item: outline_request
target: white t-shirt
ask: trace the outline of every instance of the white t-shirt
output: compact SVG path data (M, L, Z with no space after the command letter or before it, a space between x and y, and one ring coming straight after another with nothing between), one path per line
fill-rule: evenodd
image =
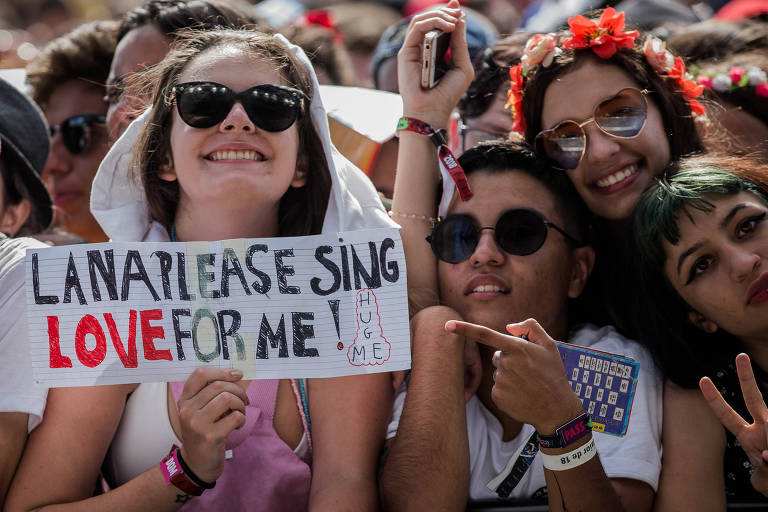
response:
M656 491L661 467L662 378L649 353L639 344L623 337L610 326L600 327L586 324L573 333L568 340L573 344L631 357L641 365L627 433L623 438L601 433L594 433L593 437L606 475L610 478L627 478L645 482ZM503 471L510 459L515 456L534 431L531 425L525 424L516 438L508 442L502 442L502 426L495 416L485 408L476 395L466 405L467 424L470 458L470 481L469 496L472 500L498 498L495 492L487 489L487 483ZM541 457L537 455L529 469L510 495L510 499L527 499L540 496L546 485ZM395 399L393 407L393 418L386 433L388 439L396 435L400 417L406 397L406 390L402 387Z
M36 386L33 382L28 343L28 330L26 314L25 273L24 261L27 248L43 248L47 246L41 242L28 238L9 239L0 237L0 412L20 412L29 414L28 431L34 429L43 418L48 388Z

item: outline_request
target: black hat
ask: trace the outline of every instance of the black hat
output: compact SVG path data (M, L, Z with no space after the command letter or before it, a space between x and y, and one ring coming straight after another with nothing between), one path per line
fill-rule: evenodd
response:
M1 143L0 154L10 152L14 154L19 165L7 170L20 175L29 193L28 199L32 204L32 215L36 218L38 225L44 228L50 225L53 215L52 199L40 178L50 150L49 128L41 111L32 101L5 80L0 79L0 133Z

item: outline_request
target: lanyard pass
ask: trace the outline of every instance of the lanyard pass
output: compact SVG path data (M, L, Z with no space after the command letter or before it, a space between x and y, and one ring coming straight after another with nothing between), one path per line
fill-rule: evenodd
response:
M429 136L430 140L437 149L438 160L443 180L443 195L440 205L439 217L445 216L452 194L454 185L458 190L461 201L467 201L474 195L471 191L465 174L463 170L447 144L444 134L445 130L437 130L420 120L408 117L403 117L398 120L397 131L404 130Z

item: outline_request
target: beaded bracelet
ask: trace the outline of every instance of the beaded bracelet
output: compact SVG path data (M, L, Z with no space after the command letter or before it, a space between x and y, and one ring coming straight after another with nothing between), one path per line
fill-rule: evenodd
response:
M429 222L433 226L441 219L438 217L434 217L412 213L405 213L391 210L387 213L391 217L398 217L416 220L420 220Z

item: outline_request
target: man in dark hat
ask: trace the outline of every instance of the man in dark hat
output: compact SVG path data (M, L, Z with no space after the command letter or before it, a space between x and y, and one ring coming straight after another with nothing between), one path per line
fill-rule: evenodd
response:
M24 258L27 248L46 247L40 242L30 238L12 238L40 232L49 226L52 219L52 202L40 178L49 150L49 130L40 110L25 96L5 81L0 79L0 214L0 502L1 506L24 446L28 432L41 421L48 390L35 387L32 381L27 331Z

